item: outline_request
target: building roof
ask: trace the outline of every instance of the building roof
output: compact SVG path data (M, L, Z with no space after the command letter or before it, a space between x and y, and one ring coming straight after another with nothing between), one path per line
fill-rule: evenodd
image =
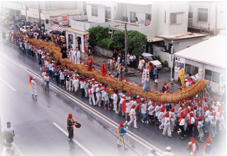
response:
M182 33L171 35L159 35L154 37L156 37L168 40L174 40L172 41L181 40L194 38L198 38L208 36L205 34L198 33L184 32L186 33Z
M73 29L69 27L65 29L67 30L65 31L69 31L83 35L89 34L90 33L86 31L86 32L81 31Z
M217 36L216 36L207 40L203 41L188 48L182 50L174 54L176 56L182 57L187 59L192 60L206 64L207 64L221 68L226 69L226 43L227 43L226 39L226 35L219 35Z

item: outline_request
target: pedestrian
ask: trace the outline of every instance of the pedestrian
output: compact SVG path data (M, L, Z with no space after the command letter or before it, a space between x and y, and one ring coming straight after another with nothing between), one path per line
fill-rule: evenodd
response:
M123 93L119 93L120 99L119 103L118 104L118 109L117 113L119 116L120 111L123 117L125 114L122 109L122 105L125 99L125 95Z
M211 156L211 143L212 139L209 137L208 137L205 142L203 148L203 155L207 156Z
M178 131L178 135L180 133L181 138L183 141L185 133L184 126L186 125L185 116L183 112L181 112L181 115L179 121L179 127L180 131Z
M118 134L118 140L117 144L118 146L122 146L121 142L122 144L123 142L124 149L127 149L127 147L125 143L125 134L127 133L127 129L129 128L124 128L125 124L124 126L123 122L120 122L120 126L119 126L117 134Z
M149 84L150 78L149 73L150 75L148 67L146 66L144 70L143 68L142 81L143 85L143 89L144 93L145 91L149 91Z
M97 97L96 104L94 105L98 105L100 108L101 104L101 97L102 99L101 94L101 89L102 85L100 83L97 88L96 86L96 99Z
M109 98L108 93L109 95L109 90L106 90L103 96L103 100L105 103L104 102L104 107L105 111L107 106L109 111L110 110L109 105Z
M164 82L163 86L162 87L162 93L166 93L166 92L168 89L167 82Z
M117 107L118 97L117 93L113 91L113 99L112 97L113 101L113 109L115 112L116 115L117 113Z
M141 75L142 74L142 70L145 63L144 59L142 58L140 58L138 67L138 71Z
M7 135L6 140L5 140L7 145L11 145L14 140L13 137L15 137L15 132L13 127L10 122L7 122L6 126L3 131L5 132L5 135ZM8 133L10 134L7 134Z
M62 86L63 88L64 86L65 73L62 68L59 73L60 75L60 83Z
M79 122L73 120L72 114L69 114L67 119L67 123L68 137L69 140L72 140L74 136L74 127L73 126Z
M60 75L59 71L55 65L54 74L54 75L56 79L56 83L59 84L59 75Z
M156 150L154 149L152 149L150 154L147 156L157 156Z
M204 128L205 126L205 133L208 133L209 129L208 126L209 128L210 122L208 116L209 116L211 112L210 113L209 107L204 107L205 113L204 117L205 119Z
M67 58L67 52L66 54L67 48L65 44L63 44L63 48L62 46L61 51L63 60L65 58Z
M163 129L164 127L164 120L166 112L165 110L165 106L162 106L162 107L158 116L159 124L159 129Z
M162 107L161 104L160 100L155 108L155 116L156 126L159 126L159 122L158 117Z
M76 50L74 54L75 64L80 64L80 52L77 47Z
M92 103L93 98L94 98L92 85L89 86L89 92L88 90L89 96L89 104L92 105ZM96 104L94 103L93 103L94 106Z
M77 93L79 86L80 81L79 80L77 76L76 76L74 80L73 81L73 86L75 94L76 95L78 96L78 93Z
M49 86L50 78L48 73L47 72L44 78L46 84L45 87L45 91L47 88L48 93L49 91Z
M200 142L203 142L204 133L203 132L203 125L202 116L199 116L197 120L196 127L197 125L197 129L199 133L198 137Z
M106 61L104 60L102 65L101 66L101 72L103 77L105 77L107 72L107 68Z
M80 86L81 96L82 98L85 97L84 84L85 86L85 84L83 77L80 81Z
M217 133L216 123L217 121L216 116L216 112L213 112L213 115L208 116L210 123L210 131L211 137L215 137L215 136Z
M153 77L153 81L155 81L155 77L157 70L156 66L154 64Z
M141 113L143 117L141 121L143 122L141 123L147 123L148 125L147 114L147 104L146 100L143 100L141 106Z
M37 85L35 81L35 77L30 77L29 83L31 83L29 85L31 89L32 97L37 97L38 96L36 86Z
M199 153L199 147L196 140L195 141L195 137L194 139L193 137L189 139L192 141L189 142L187 146L187 150L189 151L189 156L196 156L197 154L198 151Z
M191 112L190 115L189 124L188 129L189 127L189 138L193 137L192 136L194 126L195 122L194 114Z
M168 137L172 138L170 137L172 137L171 132L170 122L170 118L169 113L166 113L165 115L164 122L164 126L163 133L164 137L167 131L168 134Z
M88 58L86 60L84 64L87 65L87 71L92 71L93 65L93 60L90 54L88 54Z
M74 47L71 47L69 53L69 57L71 62L75 62L75 59L74 61L75 57L75 52L73 48Z
M154 115L155 105L156 107L155 102L151 102L153 103L148 107L147 113L148 111L148 121L150 124L153 120L154 122Z
M171 131L174 132L176 119L175 109L173 108L171 108L169 113L171 122Z
M132 106L129 112L130 120L127 125L130 126L131 123L134 122L134 128L137 129L138 127L137 126L136 113L135 108L136 110L136 105L132 105Z
M171 151L171 147L167 146L169 147L166 147L164 153L163 151L163 156L174 156L174 155Z
M158 82L159 76L157 71L154 77L155 77L155 86L157 87L158 86Z

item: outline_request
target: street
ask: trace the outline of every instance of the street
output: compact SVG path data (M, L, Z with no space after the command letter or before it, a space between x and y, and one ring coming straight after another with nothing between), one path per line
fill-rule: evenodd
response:
M157 126L143 124L138 120L138 129L133 129L131 126L126 136L127 151L122 147L117 147L117 130L119 122L124 121L124 118L102 108L90 106L87 99L83 99L79 97L75 97L72 92L68 92L63 88L56 85L55 82L51 82L50 93L44 91L41 85L40 72L37 59L30 56L26 56L18 52L18 48L11 44L5 46L1 42L0 69L1 73L0 78L1 91L0 98L1 106L2 128L6 126L6 122L10 121L14 127L16 135L14 140L16 145L25 156L54 155L58 156L63 155L115 155L138 155L145 156L149 154L151 149L155 148L158 153L163 152L166 146L171 146L173 153L177 156L187 155L186 147L189 140L187 137L184 141L180 140L176 132L172 134L173 138L163 137ZM224 132L220 132L212 141L212 153L218 156L225 155L224 150L226 146L226 142L223 138L227 137ZM74 119L82 124L82 127L74 130L74 137L75 141L69 142L67 138L66 120L69 113L73 114ZM38 94L37 100L31 97L31 91L29 87L29 77L35 75L38 86L37 90ZM199 143L199 155L202 155L203 143ZM197 130L195 130L195 139L197 134ZM208 136L205 133L205 138Z

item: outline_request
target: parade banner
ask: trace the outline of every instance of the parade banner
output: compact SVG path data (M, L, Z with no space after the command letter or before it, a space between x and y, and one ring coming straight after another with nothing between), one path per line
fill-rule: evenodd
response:
M178 70L178 71L182 85L183 89L184 87L184 80L185 78L184 73L184 69L182 69Z

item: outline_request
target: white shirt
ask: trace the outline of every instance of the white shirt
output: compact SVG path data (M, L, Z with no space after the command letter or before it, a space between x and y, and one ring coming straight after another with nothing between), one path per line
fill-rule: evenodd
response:
M12 125L11 126L10 128L5 127L4 130L5 131L9 132L13 134L14 129Z
M60 80L64 80L64 73L60 71Z
M44 76L44 80L47 81L51 80L50 79L49 76Z
M98 86L96 89L96 96L99 97L101 96L101 92L100 91L99 93L100 89Z
M129 102L127 103L126 104L126 113L129 113L131 107L131 103Z
M169 116L171 117L171 121L175 121L176 120L176 115L175 115L175 112L172 112L172 111L169 112ZM172 116L172 117L171 116Z
M118 98L117 94L113 94L113 103L117 103L118 99Z
M173 156L175 155L171 152L163 152L163 156Z
M170 125L170 118L169 117L165 117L164 120L164 125Z
M148 109L149 112L148 113L149 115L153 115L154 111L154 106L152 104Z
M147 107L147 103L143 104L145 103L141 104L141 113L144 114L146 113Z
M137 102L133 100L131 102L131 106L135 104L135 106L137 106ZM127 98L126 97L126 99L127 99Z
M208 110L206 110L205 115L205 121L208 122L209 122L208 115L209 117L210 111Z
M210 115L211 116L208 116L210 123L211 124L216 124L217 119L217 115L216 118L215 116L216 120L214 120L214 116Z
M76 79L74 80L73 81L74 88L75 86L77 88L79 85L79 79Z
M159 114L162 106L158 106L158 104L155 109L155 116L157 117Z
M110 94L106 92L105 91L104 96L105 101L109 100L108 94Z
M32 88L35 89L36 87L36 82L33 80L31 80Z
M181 120L179 124L180 126L184 126L185 124L185 119L184 118L182 119Z
M193 117L191 117L191 124L195 124L195 118ZM190 119L189 118L189 120L190 120Z
M80 81L80 89L83 89L85 84L83 81Z
M136 114L135 109L136 108L132 108L130 114L131 117L133 114L134 118Z

